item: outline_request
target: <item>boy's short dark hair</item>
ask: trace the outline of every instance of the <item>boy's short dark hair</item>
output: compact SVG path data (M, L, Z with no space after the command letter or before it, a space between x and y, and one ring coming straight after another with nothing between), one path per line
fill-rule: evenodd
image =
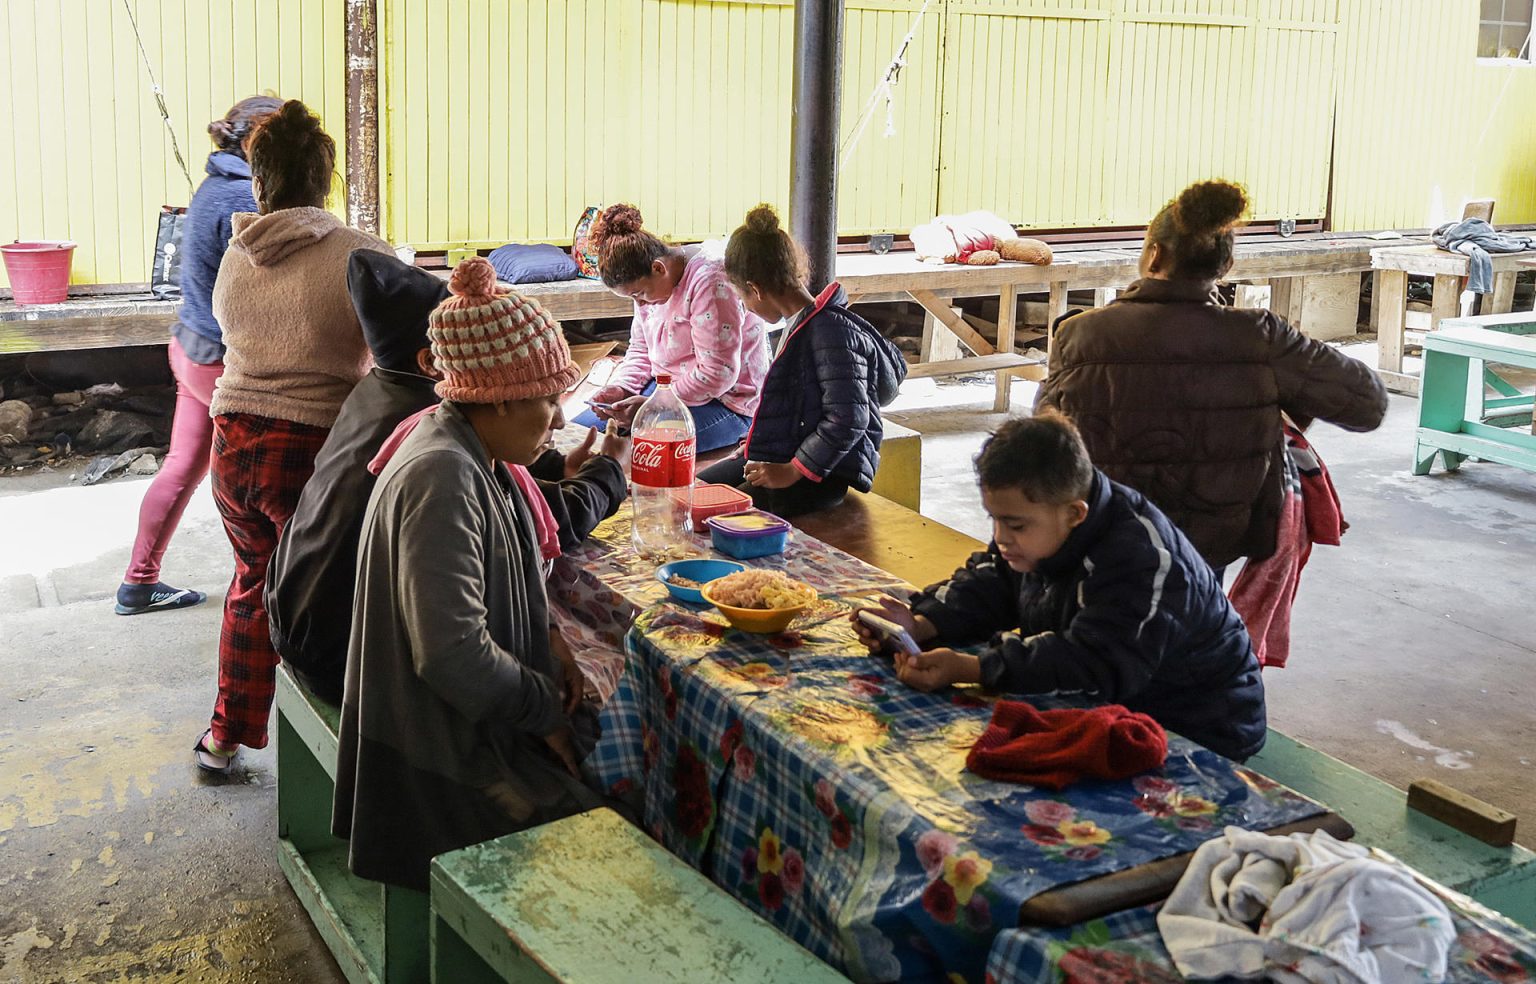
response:
M1045 411L1034 416L1010 420L985 442L974 463L980 486L991 489L1016 488L1030 501L1057 505L1086 499L1092 484L1094 467L1076 426L1060 413Z

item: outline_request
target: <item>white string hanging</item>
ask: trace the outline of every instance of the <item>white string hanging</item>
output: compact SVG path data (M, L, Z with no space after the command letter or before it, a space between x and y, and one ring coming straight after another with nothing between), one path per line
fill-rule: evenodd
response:
M900 80L901 71L907 65L906 54L925 15L933 0L924 0L923 6L919 10L882 76L872 91L853 129L839 147L838 171L842 170L861 139L882 99L886 107L886 124L883 136L889 138L896 135L894 108L895 102L895 89Z
M187 165L183 157L161 88L156 78L136 22L129 0L123 0L123 4L135 36L150 83L153 95L170 139L174 156L186 179L189 189L195 186Z

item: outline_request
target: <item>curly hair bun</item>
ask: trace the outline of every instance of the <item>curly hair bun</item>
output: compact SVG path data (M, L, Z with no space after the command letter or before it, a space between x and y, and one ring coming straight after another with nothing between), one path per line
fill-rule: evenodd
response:
M1237 224L1248 210L1249 200L1246 191L1239 185L1228 181L1214 180L1193 184L1180 194L1176 203L1178 225L1186 234L1203 235L1224 232Z
M745 219L745 227L751 233L757 235L772 235L778 233L781 228L779 217L775 209L770 205L765 203L757 206L749 211Z
M591 230L591 237L594 245L600 248L606 242L614 238L633 235L643 231L643 217L639 209L632 204L622 203L613 205L603 211Z

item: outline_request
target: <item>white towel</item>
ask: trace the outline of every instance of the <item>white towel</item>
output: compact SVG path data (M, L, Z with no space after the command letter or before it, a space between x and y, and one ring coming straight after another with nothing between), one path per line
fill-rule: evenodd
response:
M1455 932L1448 909L1396 862L1371 857L1366 848L1338 841L1323 831L1280 838L1228 826L1223 836L1203 844L1158 916L1158 927L1179 971L1192 980L1228 976L1250 979L1265 977L1282 984L1401 984L1443 981Z

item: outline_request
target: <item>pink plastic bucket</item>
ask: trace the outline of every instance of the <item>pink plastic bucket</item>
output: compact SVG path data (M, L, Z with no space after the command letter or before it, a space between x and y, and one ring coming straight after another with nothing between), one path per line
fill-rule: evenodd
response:
M67 241L17 241L0 247L15 302L19 304L40 304L57 303L66 300L72 255L77 244Z

